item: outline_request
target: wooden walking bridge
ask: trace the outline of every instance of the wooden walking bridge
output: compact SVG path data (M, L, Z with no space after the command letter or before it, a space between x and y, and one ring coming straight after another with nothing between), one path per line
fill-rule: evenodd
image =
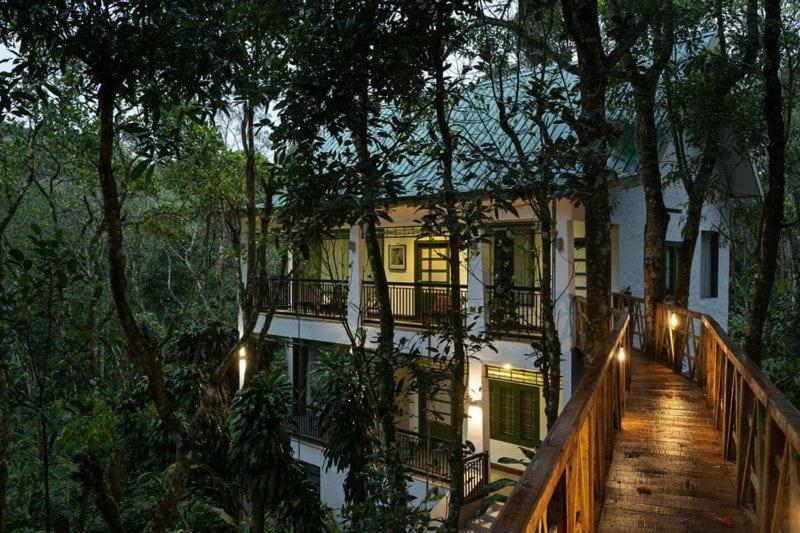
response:
M666 306L658 310L657 354L644 355L644 306L642 300L625 295L614 295L615 322L600 357L596 357L505 504L492 509L481 527L499 532L608 531L727 531L800 532L800 413L727 336L711 316ZM585 320L585 300L575 299L576 330L580 347Z

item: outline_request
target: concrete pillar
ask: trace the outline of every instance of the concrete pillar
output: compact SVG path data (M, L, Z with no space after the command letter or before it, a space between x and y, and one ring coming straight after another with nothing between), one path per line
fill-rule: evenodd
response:
M358 224L350 227L348 250L349 266L349 276L347 318L350 327L354 332L360 321L361 295L361 283L360 274L362 269L359 250L359 244L361 233L361 228Z
M472 324L471 333L477 335L486 331L485 287L485 275L489 275L486 267L489 257L485 258L484 248L487 246L482 243L477 243L469 250L467 262L467 292L468 324Z
M574 258L572 242L572 204L566 200L559 200L556 205L556 239L554 247L553 292L555 299L555 315L556 325L561 342L562 356L562 362L561 369L564 385L561 396L561 408L565 405L569 399L573 390L572 377L572 361L571 352L573 341L571 298L574 293L574 280L572 262Z
M467 440L474 444L477 452L481 452L486 449L484 439L484 404L488 405L483 398L489 392L483 390L483 364L478 360L473 359L469 363L466 405L467 409L467 428L464 434Z

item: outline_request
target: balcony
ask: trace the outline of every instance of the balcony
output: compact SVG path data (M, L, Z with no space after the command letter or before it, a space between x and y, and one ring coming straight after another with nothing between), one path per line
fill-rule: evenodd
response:
M348 302L348 282L343 280L299 279L274 278L269 280L268 298L276 313L332 320L340 320L347 316ZM541 293L538 287L504 286L486 285L485 290L485 311L489 332L497 338L535 338L541 335ZM396 325L409 328L428 329L445 324L449 320L450 290L448 285L388 281L390 298ZM363 322L373 324L378 323L380 318L374 281L364 281L361 286L360 303L352 301L352 305L360 307ZM467 285L462 285L460 289L465 319L467 315Z
M450 303L450 286L403 282L389 282L389 292L395 323L400 326L406 326L426 329L447 322ZM374 283L370 281L364 281L361 288L362 316L364 322L377 323L380 317L377 301L377 295ZM461 285L461 296L466 316L467 286Z
M488 285L486 289L487 324L490 333L495 336L523 338L534 338L541 335L541 292L539 288L533 287L505 286L498 286Z
M397 446L404 464L411 472L442 482L448 482L450 474L448 458L450 441L423 435L415 432L397 429ZM292 412L293 418L292 433L298 438L321 445L325 445L325 438L320 426L320 413L316 408L295 405ZM464 456L464 492L465 498L476 495L479 490L488 483L488 452L483 452Z
M347 281L337 280L303 279L286 279L274 278L269 280L268 296L269 304L274 307L276 312L308 317L331 319L340 319L346 315L348 285Z

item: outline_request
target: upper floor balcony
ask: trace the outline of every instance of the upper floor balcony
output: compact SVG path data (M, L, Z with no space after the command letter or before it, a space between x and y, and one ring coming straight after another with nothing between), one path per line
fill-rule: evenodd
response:
M459 289L466 322L473 324L473 330L484 328L497 338L536 338L541 332L541 238L535 221L491 224L484 229L484 240L461 254L458 261L461 284ZM270 280L269 301L278 314L327 320L354 320L364 324L376 324L380 317L376 288L360 228L351 228L336 231L310 244L304 257L296 253L290 260L291 276ZM451 263L446 236L427 236L418 225L383 226L379 232L383 261L395 323L400 329L434 330L449 321Z

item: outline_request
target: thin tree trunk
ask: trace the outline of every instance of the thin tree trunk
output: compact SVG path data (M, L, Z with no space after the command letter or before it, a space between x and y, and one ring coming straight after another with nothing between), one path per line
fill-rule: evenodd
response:
M378 375L378 391L377 414L380 433L380 441L381 453L385 461L390 491L390 506L396 510L406 506L407 492L404 472L396 442L396 419L397 407L395 374L396 366L396 358L394 340L394 317L391 305L390 293L382 256L381 244L377 234L377 214L372 210L363 219L363 235L368 259L371 266L377 306L379 313L379 329L376 370ZM368 129L367 96L365 90L358 104L358 122L353 131L358 161L362 179L365 184L373 182L376 176L370 162L368 143Z
M542 244L541 257L541 276L540 285L542 321L542 334L541 347L548 366L543 373L545 404L545 410L547 429L551 429L558 416L560 397L561 372L560 368L561 354L561 346L554 318L555 310L552 289L552 245L554 241L553 220L549 206L548 195L542 194L536 202L541 206L539 219L540 223Z
M701 154L695 175L692 178L685 152L687 147L684 142L683 127L679 118L670 104L670 127L673 131L673 143L678 154L678 164L682 179L688 198L688 203L678 260L675 289L673 295L674 304L679 307L688 307L691 281L691 271L699 230L703 206L710 190L715 168L722 154L720 139L726 124L723 118L725 114L725 99L733 88L745 75L751 69L757 55L758 45L758 0L747 0L745 19L746 36L739 64L728 63L724 68L724 73L718 74L715 85L709 92L710 97L702 104L713 109L719 120L709 126L702 139ZM717 34L722 58L728 59L722 3L718 1L715 5L717 12ZM667 98L670 99L671 84L667 83Z
M461 240L462 230L459 223L456 195L452 174L453 166L453 138L447 116L447 105L445 81L446 56L444 50L444 28L447 4L441 3L437 5L434 47L433 53L435 82L434 104L441 150L439 156L441 167L445 209L445 226L448 232L450 330L452 334L452 358L450 362L451 376L451 399L450 414L452 433L452 441L449 457L450 479L450 488L447 519L445 523L445 530L458 531L464 496L463 433L464 412L466 359L463 303L461 296L461 277L460 258L463 247Z
M759 257L759 267L751 306L745 330L745 352L755 364L760 365L762 360L764 327L767 317L775 275L778 251L783 220L785 188L785 147L781 81L779 75L781 51L780 46L781 20L780 0L764 0L765 13L763 46L765 59L764 72L765 87L764 112L768 137L767 155L769 187L765 196L763 205Z
M149 389L159 416L176 445L176 455L172 486L168 494L155 508L151 525L152 530L157 533L164 532L171 517L186 488L191 458L191 448L187 433L175 414L167 393L163 372L163 358L147 343L136 322L127 300L126 259L124 253L121 212L116 181L113 172L112 162L114 138L114 111L116 96L116 86L111 82L102 82L98 94L98 112L100 120L100 145L98 171L101 186L108 243L109 275L112 295L120 324L126 337L129 355L144 371L148 378Z
M704 154L697 174L691 186L687 192L689 196L684 224L682 231L682 239L678 254L678 261L675 286L673 294L673 302L678 307L688 308L691 284L692 266L697 242L700 232L700 225L702 214L702 209L706 199L709 182L711 181L717 158L708 151L708 155Z
M8 466L9 439L8 436L9 416L7 396L7 384L5 378L5 372L0 372L0 533L5 533L8 482L9 473ZM0 347L0 365L5 365L5 354ZM2 276L0 273L0 286L2 283Z
M47 426L47 422L43 415L39 415L40 445L40 451L41 467L43 486L43 528L45 532L50 532L51 528L51 509L50 486L50 464L49 441ZM41 398L39 408L42 409Z

